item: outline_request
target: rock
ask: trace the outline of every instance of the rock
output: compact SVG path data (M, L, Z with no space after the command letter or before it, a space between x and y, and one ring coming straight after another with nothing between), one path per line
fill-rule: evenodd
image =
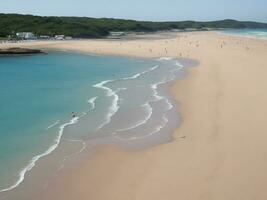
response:
M41 50L35 49L17 48L9 48L7 49L0 49L0 55L23 55L38 54L45 53Z

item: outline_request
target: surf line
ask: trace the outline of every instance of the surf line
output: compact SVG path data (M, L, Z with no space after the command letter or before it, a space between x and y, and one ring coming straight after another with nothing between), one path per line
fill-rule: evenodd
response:
M53 144L43 153L39 154L35 156L29 161L28 165L19 172L19 177L18 179L14 184L9 187L4 189L0 189L0 192L6 192L14 189L20 185L23 181L25 179L25 175L30 171L31 171L36 164L38 160L52 153L58 146L61 140L65 127L66 127L70 125L75 124L79 121L77 120L81 117L74 117L76 118L72 118L69 122L63 124L59 127L59 131L57 136L54 140L54 144Z
M151 114L150 112L148 119L147 117L144 121L140 121L136 124L130 127L118 130L113 133L112 136L120 140L135 140L144 138L149 137L157 133L167 125L168 121L168 120L165 113L162 118L163 120L163 124L157 127L156 126L156 130L150 133L143 136L137 137L125 138L121 138L123 137L119 136L119 132L121 132L133 129L145 124L147 124L146 123L152 115L153 110L151 106L150 105L151 110ZM166 112L170 111L174 107L168 98L159 94L158 89L159 86L165 84L174 80L175 79L175 75L174 77L168 80L168 78L166 77L161 81L157 83L153 84L150 85L153 92L153 96L155 97L155 100L151 100L150 102L154 102L159 101L163 99L166 103L168 107L165 111ZM175 65L177 68L173 70L169 71L174 75L175 72L181 70L184 66L182 65L178 62L176 62ZM162 58L158 60L171 60L174 58ZM149 101L147 104L149 105ZM145 103L143 106L146 105Z
M60 121L61 120L57 120L56 122L50 125L46 128L46 130L50 129L56 126Z
M105 121L95 130L99 130L111 122L111 118L116 114L119 109L118 100L119 102L119 97L117 94L118 91L115 91L110 88L106 86L106 84L117 81L122 80L128 80L135 79L158 68L159 66L160 65L156 65L147 70L129 77L121 78L113 80L106 80L96 84L93 87L107 91L106 92L106 96L112 98L113 98L111 105L108 109L108 112L105 118Z

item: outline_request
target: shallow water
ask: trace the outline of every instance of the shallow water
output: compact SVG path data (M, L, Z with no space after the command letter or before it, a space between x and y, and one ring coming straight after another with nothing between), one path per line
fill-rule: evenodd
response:
M169 59L136 59L108 56L100 56L61 52L51 52L47 55L41 55L21 57L0 57L0 108L1 112L0 121L0 190L7 195L6 191L17 189L24 184L24 178L30 175L34 166L38 164L54 171L63 169L66 158L82 152L86 149L98 144L115 143L127 148L141 148L169 141L171 132L178 124L179 119L173 101L168 94L168 85L174 80L183 75L183 67L177 60ZM50 164L42 162L48 155L57 162ZM76 117L72 118L71 112L75 112Z

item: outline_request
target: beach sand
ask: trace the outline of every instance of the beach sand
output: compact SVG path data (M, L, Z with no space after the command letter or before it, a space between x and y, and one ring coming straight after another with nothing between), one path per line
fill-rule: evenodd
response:
M52 42L38 42L19 45L37 48L67 49L93 53L145 57L184 57L198 60L200 64L196 67L190 68L186 78L179 80L171 87L171 91L177 102L182 121L180 126L173 135L173 142L137 151L127 151L114 146L107 146L99 147L94 154L86 159L78 166L68 171L65 176L59 179L43 194L41 199L90 200L195 200L255 200L267 200L267 192L265 188L267 184L267 128L266 124L267 106L267 94L266 90L267 82L267 41L223 35L215 32L195 32L193 33L180 33L174 38L150 40L146 39L117 41L99 40L66 41Z

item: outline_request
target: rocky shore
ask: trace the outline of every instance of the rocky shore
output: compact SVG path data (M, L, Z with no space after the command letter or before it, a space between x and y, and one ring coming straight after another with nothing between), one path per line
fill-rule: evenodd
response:
M19 48L9 48L7 49L0 49L0 55L23 55L38 54L45 53L42 50L36 49Z

